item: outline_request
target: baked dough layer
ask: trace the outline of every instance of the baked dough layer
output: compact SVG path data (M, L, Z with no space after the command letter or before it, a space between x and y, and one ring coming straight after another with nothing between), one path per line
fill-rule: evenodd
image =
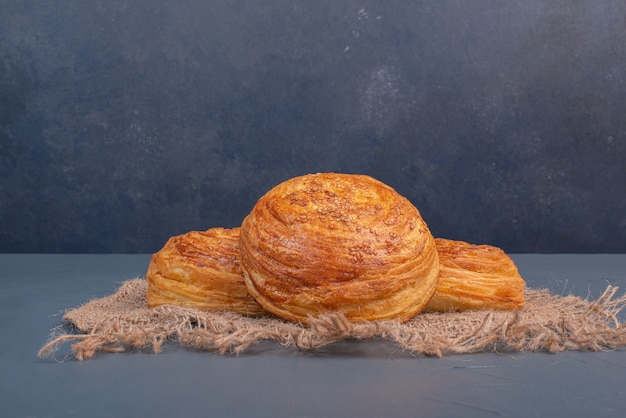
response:
M438 253L432 235L417 209L406 199L389 186L368 176L331 173L319 173L293 178L276 186L259 199L251 212L242 223L240 248L242 266L248 290L261 306L281 318L306 324L309 317L315 317L328 312L341 312L351 321L390 319L406 321L422 310L433 294L438 283L439 271Z
M193 231L170 238L162 249L152 256L146 275L148 285L147 298L148 306L152 307L167 304L192 307L204 310L217 311L230 311L252 316L261 315L266 312L262 308L247 291L240 265L239 248L240 229L213 228L205 231Z
M522 307L525 301L524 294L525 283L512 259L500 248L488 245L476 245L461 241L439 238L435 240L440 262L439 284L432 298L426 306L425 311L460 311L476 309L510 310Z

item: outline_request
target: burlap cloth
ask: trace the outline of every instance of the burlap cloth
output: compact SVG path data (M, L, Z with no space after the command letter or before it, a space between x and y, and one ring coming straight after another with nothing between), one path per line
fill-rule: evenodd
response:
M626 294L616 298L617 287L609 286L597 300L588 300L573 296L552 295L546 290L526 289L526 305L518 311L476 311L457 313L423 313L402 324L392 321L350 323L342 315L330 315L313 320L308 327L280 320L272 316L253 318L227 312L208 312L175 306L147 307L145 296L148 284L142 279L132 279L123 283L113 295L90 301L79 307L66 311L63 317L66 327L57 329L39 352L40 357L52 356L57 348L66 341L74 341L71 347L74 356L80 360L91 358L97 351L117 352L135 349L150 349L158 354L166 341L175 342L192 349L212 351L224 354L238 354L255 344L265 340L275 340L280 346L293 346L302 350L316 349L344 339L371 339L380 338L392 341L405 350L418 354L437 356L485 351L538 351L557 352L567 350L607 350L626 345L626 326L616 317L626 305Z

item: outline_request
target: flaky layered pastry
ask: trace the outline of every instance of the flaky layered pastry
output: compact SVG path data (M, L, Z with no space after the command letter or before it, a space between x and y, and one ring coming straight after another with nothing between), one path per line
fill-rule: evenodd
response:
M476 245L461 241L438 238L435 241L440 260L439 284L433 296L425 307L424 311L459 311L477 309L511 310L522 307L525 301L524 294L525 283L512 259L502 249L488 245Z
M368 176L330 173L323 173L297 177L280 184L261 197L242 224L240 248L242 266L248 290L263 307L281 318L306 324L308 319L329 312L341 312L351 321L391 319L406 321L421 311L434 293L439 277L438 253L433 238L419 212L410 202L390 187Z
M192 307L204 310L221 311L230 311L252 316L261 315L266 313L247 291L240 265L239 248L240 229L213 228L205 231L193 231L170 238L162 249L152 256L146 275L148 284L147 299L148 306L152 307L167 304Z

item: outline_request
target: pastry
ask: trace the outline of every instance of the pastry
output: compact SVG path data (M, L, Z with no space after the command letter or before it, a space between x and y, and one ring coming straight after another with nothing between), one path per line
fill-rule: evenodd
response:
M147 302L150 307L168 304L214 311L230 311L252 316L261 315L265 312L248 293L240 266L239 253L239 241L240 229L213 228L205 231L193 231L170 238L162 249L152 256L146 275L146 279L148 283Z
M423 309L435 291L439 276L438 255L434 240L419 212L409 201L390 187L368 176L331 173L320 173L293 178L276 186L260 198L241 226L241 262L248 290L261 306L281 318L306 324L309 318L332 312L343 313L349 321L392 319L405 322Z
M437 289L423 311L459 311L477 309L511 310L522 307L525 301L524 294L525 283L512 259L502 249L488 245L476 245L461 241L439 238L435 240L440 262L439 283Z

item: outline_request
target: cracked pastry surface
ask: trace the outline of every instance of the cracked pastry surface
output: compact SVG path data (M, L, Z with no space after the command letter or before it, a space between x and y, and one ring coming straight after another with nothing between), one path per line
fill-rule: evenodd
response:
M152 307L167 304L192 307L204 310L219 311L230 311L252 316L262 315L266 312L247 291L240 265L239 246L240 228L227 229L221 228L212 228L205 231L193 231L170 238L161 250L153 254L146 275L148 285L147 298L148 306Z
M263 307L281 318L306 324L309 316L315 317L328 312L342 312L350 321L391 319L407 321L424 307L434 292L438 282L439 270L438 254L432 235L417 209L406 199L389 186L368 176L331 173L320 173L293 178L278 185L262 196L242 223L240 247L242 268L248 290Z

